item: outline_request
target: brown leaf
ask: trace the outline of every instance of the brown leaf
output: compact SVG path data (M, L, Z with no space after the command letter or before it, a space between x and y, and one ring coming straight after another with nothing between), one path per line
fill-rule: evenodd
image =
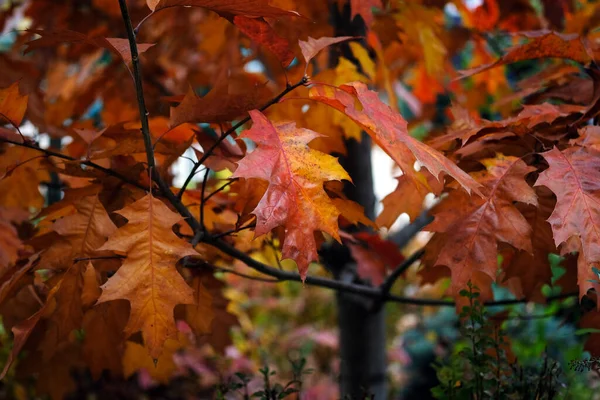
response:
M396 162L407 177L415 181L417 180L414 162L418 160L431 174L439 180L442 172L447 173L459 182L468 193L472 192L479 194L479 184L439 152L410 136L407 129L407 122L397 113L379 99L376 92L368 90L366 84L359 82L354 82L334 90L324 86L316 86L310 89L310 97L326 104L344 113L369 133L375 142ZM356 108L356 99L362 106L362 111Z
M494 159L488 159L481 161L488 169L470 174L483 185L484 198L468 197L464 191L455 190L431 211L435 219L426 229L435 232L443 232L443 235L435 234L434 239L439 235L439 240L433 240L426 248L427 252L435 251L436 255L432 258L425 257L429 268L439 265L448 266L451 272L451 292L455 297L464 288L469 280L474 278L477 271L486 274L491 281L496 280L498 246L498 242L507 243L520 250L532 253L531 228L526 220L513 203L518 202L537 205L537 199L534 191L524 179L525 175L534 170L518 158L499 155Z
M600 53L598 49L591 49L588 41L577 34L563 34L552 31L534 31L530 32L521 32L520 35L531 39L528 43L514 47L503 56L494 62L460 72L460 77L464 78L482 72L495 67L520 61L547 58L556 58L569 59L578 62L582 64L586 64L597 58Z
M351 36L331 37L322 37L318 39L315 39L309 36L307 41L298 40L298 42L305 60L308 65L311 59L317 55L320 51L329 46L333 44L357 38Z
M28 97L27 95L21 95L19 91L19 82L16 82L7 88L0 89L0 120L8 120L13 125L19 127L27 109Z
M588 279L597 279L591 268L600 264L600 199L598 195L600 188L600 182L598 178L600 171L600 154L591 149L574 147L561 151L556 148L541 154L549 164L549 168L541 173L536 182L536 186L543 185L550 189L557 197L557 204L548 220L551 225L556 246L561 248L561 255L575 250L579 250L579 276L580 298L584 296L590 288L600 289L599 285L589 282Z
M155 12L162 9L172 7L203 7L215 12L222 16L234 16L238 15L250 18L270 17L274 18L284 16L295 16L299 15L298 13L281 9L276 7L270 6L268 0L247 0L243 1L231 0L161 0L157 2L153 1L147 4Z
M149 194L118 212L129 222L117 231L100 249L116 251L128 255L121 267L102 287L103 291L98 303L120 299L127 299L131 305L131 311L128 323L125 329L126 337L141 330L146 349L152 358L157 359L161 355L164 341L177 335L172 311L177 304L194 304L193 290L187 285L175 267L175 263L184 256L197 255L190 244L179 238L172 232L172 226L181 220L181 216L171 211L159 200Z
M55 47L62 43L74 43L79 44L83 43L106 49L118 55L126 64L130 63L132 59L128 40L120 38L106 38L98 36L89 36L79 32L68 30L47 30L31 29L27 31L40 35L41 38L28 42L24 51L24 55L35 50L46 47ZM141 43L137 44L140 55L155 44L143 44Z
M238 28L242 32L249 37L255 42L265 47L275 55L281 63L283 67L287 67L292 62L295 57L294 53L289 49L290 45L287 40L277 34L273 28L262 18L249 18L244 16L236 15L233 20L233 22Z

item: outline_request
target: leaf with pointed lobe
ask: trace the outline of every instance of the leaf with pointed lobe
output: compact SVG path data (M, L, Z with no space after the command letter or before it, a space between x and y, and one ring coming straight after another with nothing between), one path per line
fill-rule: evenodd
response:
M285 229L286 233L282 254L285 259L290 258L296 261L301 277L305 279L310 261L318 260L314 231L320 230L339 240L337 219L340 213L327 195L323 187L324 182L331 180L351 180L349 176L339 164L336 158L311 149L307 144L321 135L307 129L297 128L293 122L271 123L259 110L254 110L250 112L253 124L251 129L242 133L239 137L253 140L259 147L241 160L233 177L244 178L258 178L269 182L268 189L253 212L257 218L255 233L258 237L282 225Z
M185 241L177 237L171 228L183 218L169 210L164 203L149 194L118 212L129 221L126 225L118 229L100 249L121 253L127 256L120 268L102 287L102 294L98 303L125 298L130 302L131 310L129 320L124 332L129 336L141 330L145 347L152 358L156 359L160 356L164 342L176 335L176 331L173 310L177 304L194 304L193 290L186 283L175 267L176 262L183 257L199 254Z
M49 304L59 287L57 284L48 294L46 303L36 312L27 319L12 327L12 332L14 336L12 349L1 373L0 374L0 380L5 377L12 364L27 342L28 339L41 318L46 314Z
M318 39L315 39L309 36L307 41L298 40L298 42L302 53L306 63L308 64L312 58L316 56L319 52L325 48L334 44L349 40L356 39L356 37L351 36L329 37L322 37Z
M11 208L28 209L29 207L40 209L44 204L44 199L39 190L40 182L49 180L50 175L45 163L39 152L29 148L21 147L12 146L4 148L4 153L0 153L0 206Z
M86 311L83 317L82 327L85 333L85 335L82 345L82 355L88 366L93 377L99 379L103 371L106 370L117 376L122 373L123 368L122 363L122 356L125 350L125 335L123 331L127 323L128 315L128 306L125 301L113 301L99 304L92 308Z
M252 18L268 17L275 18L285 16L298 16L298 12L285 10L269 5L269 0L175 0L162 0L158 1L152 0L148 0L148 5L151 10L155 12L164 8L177 7L201 7L211 10L224 17L235 16L237 15Z
M19 127L27 109L28 97L27 95L21 95L19 89L19 82L16 82L9 86L10 87L0 89L0 120L7 120L13 125Z
M577 62L581 64L586 64L595 59L600 55L600 49L593 49L586 39L576 34L563 34L552 31L533 31L529 32L522 32L518 34L531 39L528 43L514 47L508 51L505 55L491 63L460 72L461 79L487 70L495 67L520 61L547 58L556 58L569 59Z
M557 247L561 248L561 253L565 254L566 250L572 251L575 249L579 251L579 261L578 266L580 275L589 276L592 266L597 266L600 262L600 181L598 177L600 173L600 153L589 148L571 147L561 151L556 147L551 150L541 154L550 166L538 176L535 186L543 185L550 189L557 197L557 203L548 220L552 228L555 243ZM580 298L584 296L589 288L594 287L592 283L582 279L578 281L580 289Z
M526 175L534 170L518 158L499 154L495 158L482 160L487 170L472 173L472 177L483 185L482 190L484 197L468 197L464 191L454 190L432 210L434 220L426 229L437 233L426 248L426 252L435 252L435 256L425 257L429 268L439 265L446 266L451 270L451 292L455 297L464 288L469 280L474 278L476 272L485 274L492 281L496 280L498 243L507 243L519 250L532 252L531 235L531 228L527 221L515 206L514 201L537 206L537 198L535 192L524 179Z
M196 94L191 86L177 107L171 107L170 116L171 128L175 127L186 122L200 122L223 123L231 121L246 114L248 110L258 108L264 104L270 95L265 85L256 85L252 88L248 88L245 92L239 93L229 86L226 78L222 78L211 91L201 98Z
M68 30L49 30L31 29L28 31L40 35L41 37L27 43L23 53L25 54L38 49L48 47L56 47L62 43L70 43L79 44L83 43L106 49L121 57L126 64L130 63L132 59L129 43L127 39L119 38L107 38L99 36L89 36L79 32ZM138 53L143 53L155 44L148 44L138 43Z
M406 122L403 117L381 101L376 92L370 91L364 83L354 82L335 89L323 86L314 86L309 93L311 98L324 103L344 113L369 133L373 139L398 165L407 177L416 180L414 162L419 161L438 180L443 172L453 177L468 193L473 192L480 195L479 184L442 154L409 135ZM360 111L356 106L356 100L363 107Z
M25 210L17 209L11 209L0 206L0 276L1 278L9 266L14 265L18 258L20 250L24 247L17 230L15 223L19 223L27 220L29 215Z
M411 180L406 175L402 175L396 178L398 183L395 189L382 200L383 209L376 219L378 225L389 229L402 213L407 213L412 221L420 215L423 210L425 197L430 193L439 195L443 189L443 185L428 172L426 170L415 173L417 179Z

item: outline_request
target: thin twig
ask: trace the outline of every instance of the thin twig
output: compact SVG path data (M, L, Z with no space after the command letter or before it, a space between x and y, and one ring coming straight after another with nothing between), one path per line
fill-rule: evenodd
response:
M132 62L136 93L141 123L141 129L144 141L149 170L155 166L154 154L149 127L148 116L148 112L145 105L142 81L142 75L135 35L128 12L126 0L119 0L122 16L126 27L132 58ZM163 194L176 210L181 215L185 218L186 222L199 237L200 241L202 238L202 231L200 223L183 204L180 199L174 195L169 186L162 178L158 171L152 174L152 179L156 182Z
M238 180L238 178L234 178L232 179L231 179L227 182L218 188L208 195L205 199L205 201L207 201L212 197L222 191L233 183Z
M396 267L380 286L381 291L384 295L390 293L393 286L396 281L400 276L403 273L416 261L421 258L424 254L424 250L422 249L415 252Z
M50 150L41 148L32 144L28 141L21 143L2 137L0 137L0 141L7 143L36 150L46 154L46 156L54 157L66 160L80 163L98 170L110 176L117 178L122 181L138 188L142 190L146 191L149 189L136 182L131 180L117 172L99 165L88 160L82 160Z
M177 197L181 198L186 189L187 186L193 177L196 171L212 154L217 147L230 135L250 120L250 116L247 116L233 126L228 130L222 133L218 139L205 151L203 155L195 164L179 192ZM260 108L259 111L264 111L272 105L277 103L287 94L295 89L308 83L308 77L305 76L296 83L291 85L287 85L283 91Z
M210 168L206 167L205 170L201 188L200 209L200 224L202 228L204 231L206 230L204 222L204 209L206 201L205 197L204 196L208 179L208 176L210 172Z
M240 232L240 231L248 229L255 228L255 224L251 224L246 226L229 230L227 231L212 235L212 239L219 239L226 236L236 233Z

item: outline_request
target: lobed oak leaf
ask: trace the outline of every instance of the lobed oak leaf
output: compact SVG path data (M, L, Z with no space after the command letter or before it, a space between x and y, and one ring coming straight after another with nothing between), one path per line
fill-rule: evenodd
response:
M14 126L20 126L21 123L27 109L28 95L21 95L19 91L19 82L15 82L7 88L0 89L0 120L6 119Z
M44 204L44 199L39 190L39 186L42 181L48 181L50 177L48 169L44 167L44 162L40 155L40 153L32 149L21 147L7 147L3 153L0 153L0 205L6 207L11 208L28 209L29 207L40 209Z
M82 345L82 355L88 366L92 375L95 379L99 379L103 371L106 369L117 376L121 374L123 369L121 357L125 350L125 337L123 330L127 324L128 314L128 307L125 301L114 301L100 304L88 310L83 317L82 327L86 333Z
M442 171L453 177L468 193L473 192L480 195L479 189L481 185L442 154L409 135L406 122L403 117L381 101L376 92L370 91L364 83L358 82L353 82L333 90L324 86L316 86L311 88L309 94L311 98L326 104L340 111L349 117L365 130L382 149L396 162L407 177L413 180L417 179L414 167L415 161L419 161L431 174L439 180ZM356 106L356 100L363 107L359 110Z
M304 58L307 65L313 57L314 57L322 50L330 45L338 43L349 40L356 39L356 37L349 36L333 37L322 37L318 39L315 39L309 36L307 41L298 40L298 43L301 49Z
M227 82L226 78L222 78L209 93L202 97L199 97L190 86L188 91L178 106L170 108L170 123L172 128L187 122L201 122L224 123L232 120L246 114L247 111L257 108L265 102L269 95L268 91L265 85L257 85L253 88L249 88L241 93L232 92Z
M551 150L541 154L548 163L550 167L540 174L535 184L537 186L543 185L552 191L557 197L557 203L547 222L551 224L555 245L561 249L561 255L573 251L579 251L578 268L580 298L584 296L590 288L600 289L599 285L589 282L588 279L597 279L592 272L592 267L600 264L600 182L598 178L600 171L600 154L592 148L579 147L575 146L561 151L555 147Z
M407 213L412 221L422 213L425 197L430 193L438 195L443 191L443 185L427 171L420 171L415 174L416 179L412 180L405 175L397 177L398 184L394 191L385 197L382 201L383 209L376 219L378 225L389 229L402 213Z
M285 16L298 16L299 14L293 11L285 10L269 5L269 0L246 0L242 1L234 0L162 0L158 1L154 0L146 0L150 9L155 12L165 8L176 7L200 7L208 9L222 16L226 17L239 15L250 18L271 17L273 18Z
M34 50L46 47L55 47L62 43L83 43L106 49L116 54L127 64L131 63L132 59L129 43L127 39L119 38L107 38L99 36L89 36L79 32L68 30L49 30L31 29L27 31L40 35L41 38L33 40L27 43L23 53L26 54ZM155 44L145 44L141 43L137 45L139 54L144 52Z
M288 67L295 57L294 53L290 49L290 44L286 39L278 35L275 31L264 18L253 18L237 15L233 19L233 23L237 26L239 30L249 37L255 42L265 47L277 57L283 67Z
M314 231L319 230L327 233L339 241L337 220L340 213L326 193L323 187L324 182L331 180L351 180L349 176L339 164L336 158L309 148L307 144L321 135L308 129L298 128L291 122L273 123L257 110L252 110L250 115L254 124L251 129L242 133L239 137L253 140L257 144L258 148L238 162L238 168L232 177L243 178L258 178L269 182L268 189L253 212L257 218L255 233L258 237L279 226L285 227L285 239L282 251L283 257L295 260L302 278L306 277L309 263L318 259Z
M586 39L577 34L563 34L552 31L532 31L518 33L521 35L531 39L528 43L514 47L508 51L505 55L491 63L460 72L460 78L464 78L490 69L495 67L520 61L545 58L556 58L569 59L580 63L581 64L586 64L595 59L600 55L600 50L596 49L592 49Z
M425 249L430 253L438 253L433 256L430 254L424 259L430 268L439 265L447 266L451 273L451 293L456 296L460 290L464 288L469 280L485 281L484 276L476 277L475 273L483 273L492 281L496 280L498 242L507 243L516 248L532 253L531 228L527 221L515 206L515 202L537 205L537 198L533 189L527 183L523 177L536 169L528 166L520 158L498 154L496 158L483 160L486 170L472 173L473 178L482 184L484 197L468 197L464 191L453 190L449 196L432 209L435 220L426 229L437 233Z
M554 242L551 227L547 220L555 206L556 200L548 189L540 186L535 188L538 200L538 206L518 202L516 206L532 228L531 236L532 244L532 253L522 250L517 252L514 256L505 258L502 268L506 275L506 280L516 276L520 281L521 295L531 299L541 295L541 287L547 283L551 283L552 271L548 257L548 253L558 253L557 248Z
M179 238L172 232L172 227L183 218L170 210L164 203L149 194L118 212L129 222L121 227L99 250L110 250L128 255L121 267L102 287L102 294L97 303L120 299L125 299L130 302L131 308L129 320L125 330L127 337L141 330L145 346L150 356L155 360L160 356L164 342L176 335L176 330L173 311L176 304L194 304L193 290L189 287L177 270L175 264L180 258L198 254L190 244Z

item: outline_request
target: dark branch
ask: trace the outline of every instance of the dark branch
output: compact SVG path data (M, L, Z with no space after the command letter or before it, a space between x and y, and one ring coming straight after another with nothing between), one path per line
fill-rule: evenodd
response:
M388 294L383 294L381 289L365 285L346 282L319 277L307 276L304 283L314 286L322 287L344 292L357 294L373 299L404 304L427 306L455 306L455 302L451 300L443 300L410 298ZM281 281L291 281L302 282L300 275L295 273L281 270L271 267L256 260L222 240L216 239L213 240L207 239L208 244L218 249L234 258L243 262L248 266L264 274L275 278ZM523 303L529 302L527 299L515 299L511 300L505 300L485 302L485 306L498 306ZM548 297L546 301L557 300L572 297L577 295L577 293L567 293L562 295Z
M205 231L206 230L204 222L204 209L206 201L205 196L204 196L208 179L208 176L210 172L210 168L206 167L202 183L200 203L200 224L203 231Z
M142 82L142 75L135 35L128 12L126 0L119 0L122 16L126 27L132 58L133 74L135 83L136 93L142 129L149 170L153 170L151 175L153 180L157 183L162 193L173 206L185 219L194 232L202 232L201 226L188 209L184 206L179 198L174 195L169 186L163 179L155 168L154 152L149 128L148 113L145 103Z
M233 178L218 188L208 195L205 199L205 201L207 201L212 197L222 191L233 183L239 179L237 178Z
M137 182L131 180L117 172L99 165L88 160L82 160L50 150L41 148L27 141L20 143L0 136L0 141L7 143L36 150L41 152L50 157L54 157L69 161L80 163L98 170L108 175L116 178L126 183L136 187L147 192L148 189Z
M396 281L412 264L423 256L425 250L421 249L414 253L397 266L381 285L380 287L382 294L386 295L389 294L393 286Z

